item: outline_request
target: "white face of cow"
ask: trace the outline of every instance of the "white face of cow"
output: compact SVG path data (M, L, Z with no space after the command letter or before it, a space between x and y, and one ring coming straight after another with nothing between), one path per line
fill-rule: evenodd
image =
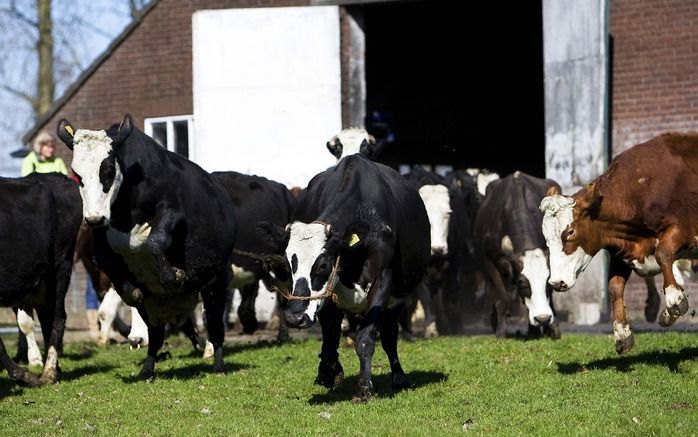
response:
M523 255L519 258L523 266L521 273L528 281L530 286L531 296L524 299L524 302L528 310L530 324L536 326L553 322L554 316L547 297L546 289L549 273L546 256L541 249L526 250Z
M587 267L593 257L586 253L580 245L572 254L566 254L563 250L562 233L573 221L573 209L576 203L572 198L560 195L546 196L541 203L540 209L544 214L542 228L549 250L550 258L550 277L549 282L557 291L565 291L573 287L579 274Z
M109 223L111 212L111 208L123 180L123 175L115 156L115 152L112 147L112 140L104 130L94 131L81 129L76 131L73 140L73 155L72 168L80 181L80 192L83 202L83 215L89 225L105 225Z
M373 136L369 134L365 129L356 128L343 129L341 133L333 137L327 144L328 148L336 158L338 163L343 157L361 153L361 148L364 143L369 144L374 144L375 140Z
M296 222L291 225L289 239L286 251L286 256L291 268L293 289L292 294L296 296L314 297L324 294L329 284L327 283L313 289L313 268L317 269L316 262L324 253L324 247L328 237L329 229L327 225L319 223L312 223L308 224ZM316 315L324 302L324 298L304 301L290 301L286 313L290 326L304 325L301 319L306 317L310 327L315 323ZM294 302L305 304L294 306Z
M448 189L442 185L424 185L418 190L426 208L430 224L431 246L431 254L446 255L448 252L448 234L451 211Z

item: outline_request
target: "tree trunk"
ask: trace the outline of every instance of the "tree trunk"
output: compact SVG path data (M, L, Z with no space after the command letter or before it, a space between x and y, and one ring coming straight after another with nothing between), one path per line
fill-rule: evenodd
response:
M37 0L39 23L39 36L37 44L37 49L39 57L38 94L34 110L36 119L48 111L53 101L54 95L53 54L52 23L51 12L51 0Z

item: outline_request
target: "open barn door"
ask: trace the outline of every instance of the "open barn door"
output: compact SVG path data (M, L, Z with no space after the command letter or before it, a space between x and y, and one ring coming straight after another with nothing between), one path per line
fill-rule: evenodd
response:
M341 129L341 92L339 11L337 6L318 7L264 8L199 11L193 15L193 81L195 150L190 151L190 157L208 171L231 170L268 177L288 185L304 187L312 176L334 164L334 159L325 149L326 142Z
M609 129L608 0L574 0L562 2L555 0L543 0L546 148L546 176L559 182L566 194L572 193L601 174L607 168L609 152L608 135ZM585 273L580 277L574 290L565 294L555 293L556 307L570 312L570 319L578 324L594 324L607 313L606 295L607 281L606 257L605 253L596 257Z

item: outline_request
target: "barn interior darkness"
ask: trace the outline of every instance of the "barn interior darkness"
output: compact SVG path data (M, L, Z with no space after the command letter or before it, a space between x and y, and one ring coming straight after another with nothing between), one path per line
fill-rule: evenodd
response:
M379 137L384 137L389 129L395 139L387 145L380 160L395 167L401 164L451 165L455 168L479 167L498 171L503 176L518 169L542 178L545 172L542 7L542 0L506 2L470 2L434 1L391 2L365 6L363 10L366 41L367 128Z

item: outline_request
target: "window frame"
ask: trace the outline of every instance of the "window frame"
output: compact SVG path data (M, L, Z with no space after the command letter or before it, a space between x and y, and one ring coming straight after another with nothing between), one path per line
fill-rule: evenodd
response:
M167 145L165 146L167 150L176 153L175 148L174 122L187 121L188 137L188 154L185 158L193 161L194 150L194 135L193 115L180 115L157 117L144 118L144 130L146 135L153 137L153 124L166 122L166 129Z

